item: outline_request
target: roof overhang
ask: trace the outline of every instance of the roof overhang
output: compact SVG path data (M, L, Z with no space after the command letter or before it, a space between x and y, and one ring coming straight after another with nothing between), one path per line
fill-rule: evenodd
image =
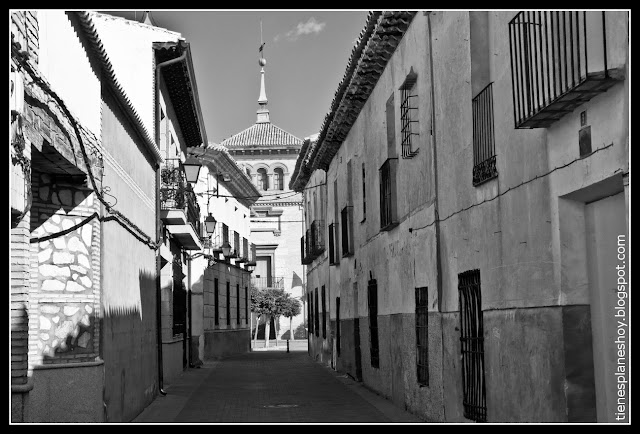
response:
M254 203L261 197L261 193L237 164L235 160L230 156L226 148L220 145L209 144L207 147L196 147L188 149L188 155L198 158L212 173L225 173L230 177L230 181L226 182L221 180L227 190L243 205L249 208Z
M156 55L156 66L164 62L179 58L184 54L184 60L160 68L162 77L168 90L170 100L174 110L187 147L197 147L207 143L206 131L200 105L190 46L186 41L182 40L176 42L165 42L152 44Z
M319 133L317 142L310 141L305 152L300 152L301 165L289 185L297 191L301 191L315 169L327 170L330 163L348 134L376 85L387 64L404 35L417 11L378 11L370 12L365 26L358 41L353 48L344 76L337 89L329 111L325 117Z

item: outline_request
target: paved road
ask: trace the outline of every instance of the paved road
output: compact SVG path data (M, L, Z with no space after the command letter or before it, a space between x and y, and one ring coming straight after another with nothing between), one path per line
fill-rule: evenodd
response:
M306 345L297 342L288 354L285 350L255 351L221 360L208 362L200 369L190 369L166 389L167 396L159 396L132 422L137 423L373 423L421 423L420 419L394 406L387 400L366 389L359 383L311 360L306 351Z

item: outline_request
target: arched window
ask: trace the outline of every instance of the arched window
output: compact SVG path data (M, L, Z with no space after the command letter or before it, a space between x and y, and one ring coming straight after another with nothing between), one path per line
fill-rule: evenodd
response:
M269 185L268 184L268 177L266 169L262 168L261 168L257 170L258 178L258 188L262 189L263 190L268 190Z
M282 169L280 168L275 168L274 171L274 186L276 190L284 190L284 174Z

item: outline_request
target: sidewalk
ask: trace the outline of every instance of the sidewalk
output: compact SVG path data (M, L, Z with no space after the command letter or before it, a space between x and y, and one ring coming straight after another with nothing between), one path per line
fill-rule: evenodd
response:
M367 389L363 385L346 376L337 373L327 366L312 361L306 352L298 350L287 353L285 345L284 350L257 351L217 361L206 361L200 369L189 369L175 382L166 388L167 396L158 396L132 423L139 423L379 423L425 423L418 418L395 406L391 402Z

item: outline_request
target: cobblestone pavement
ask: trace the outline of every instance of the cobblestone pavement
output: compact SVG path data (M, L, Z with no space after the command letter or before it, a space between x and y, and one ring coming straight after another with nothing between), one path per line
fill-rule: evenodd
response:
M301 342L297 342L288 354L285 350L255 351L217 361L207 361L201 369L190 369L171 385L166 388L167 395L158 397L132 422L137 423L419 423L423 421L395 406L391 402L367 389L347 376L337 373L328 367L311 360Z

